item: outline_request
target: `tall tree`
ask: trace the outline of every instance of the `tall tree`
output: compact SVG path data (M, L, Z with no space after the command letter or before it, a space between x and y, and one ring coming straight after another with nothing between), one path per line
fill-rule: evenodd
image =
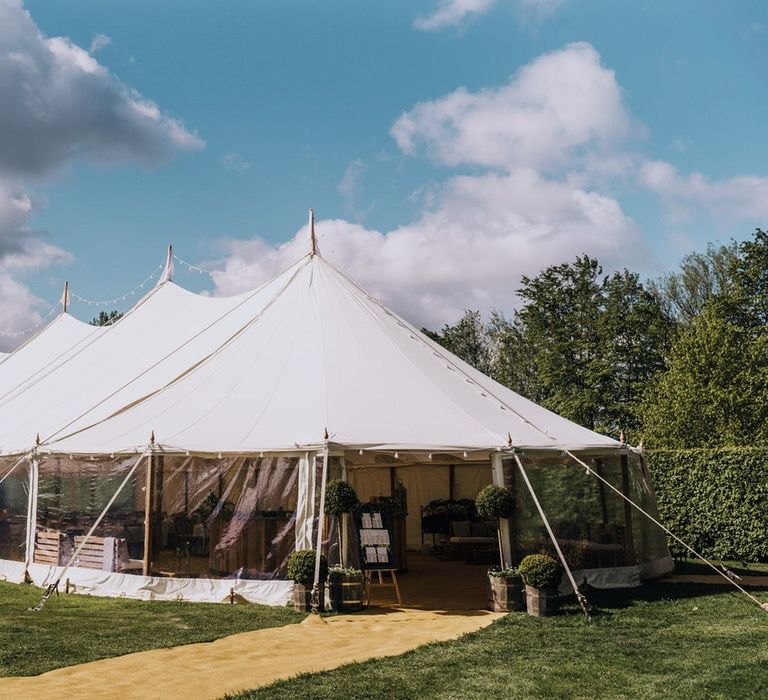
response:
M674 325L654 295L644 288L636 274L624 271L605 277L597 260L582 255L572 263L550 267L533 279L524 277L520 294L524 304L516 314L523 339L530 355L529 363L535 399L558 413L592 429L616 436L623 430L629 439L637 439L640 427L639 408L649 380L664 367L664 356L669 344Z
M768 376L765 353L760 350L761 346L750 338L749 332L725 318L714 305L710 305L688 326L681 330L670 353L669 367L653 384L643 405L644 439L650 447L685 448L768 444Z
M597 427L600 409L599 390L594 374L595 364L600 351L598 320L602 304L602 269L597 260L584 256L577 258L573 264L566 263L548 268L534 278L524 277L518 293L523 303L516 316L521 332L521 339L530 353L533 374L531 384L535 399L558 413L592 429Z
M719 246L709 245L705 252L694 252L685 256L680 263L678 270L649 283L648 288L657 298L667 314L683 324L691 323L702 311L708 302L727 287L731 278L734 263L738 257L738 248L735 242L728 245Z
M461 318L453 325L446 324L441 331L435 332L425 329L421 330L434 340L469 364L487 374L491 371L491 350L488 335L479 311L466 310Z
M704 310L675 340L670 356L668 369L658 380L644 403L645 436L650 445L666 447L700 447L720 445L741 446L768 444L768 233L758 229L753 238L738 245L731 260L726 281L705 305Z

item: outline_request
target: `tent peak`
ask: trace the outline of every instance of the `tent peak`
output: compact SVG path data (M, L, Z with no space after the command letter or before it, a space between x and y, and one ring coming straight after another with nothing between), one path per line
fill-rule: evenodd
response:
M315 230L314 209L310 208L309 211L309 222L308 226L310 235L311 247L311 256L319 255L317 244L317 240Z
M172 244L169 244L167 250L167 256L164 268L158 282L157 286L161 285L172 280L174 273L174 263L173 248Z
M62 312L67 314L70 300L69 282L65 280L63 292L60 302L62 306Z

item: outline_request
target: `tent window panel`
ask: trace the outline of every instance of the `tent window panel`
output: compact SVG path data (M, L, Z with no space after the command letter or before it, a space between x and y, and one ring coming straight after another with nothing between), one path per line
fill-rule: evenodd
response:
M523 458L524 466L566 558L573 569L602 568L625 565L628 558L626 548L627 536L624 518L623 501L608 489L600 486L600 482L564 460L549 457ZM531 553L546 552L554 555L554 549L530 495L519 478L512 483L516 498L516 511L513 521L513 535L519 558ZM621 469L617 459L594 461L590 464L611 483L621 489ZM508 477L511 481L512 473L508 471Z
M259 458L240 457L215 460L195 458L178 459L164 465L161 512L153 516L161 522L160 535L154 560L157 573L184 577L258 579L284 578L287 559L293 549L295 538L294 526L297 495L298 459L293 457L271 457Z
M17 467L8 475L0 486L0 558L15 561L24 561L25 555L26 526L29 488L29 477L26 463ZM12 465L8 464L5 468L0 468L0 478L7 475Z
M641 563L670 556L664 534L662 530L639 512L633 509L633 523L634 543L638 563ZM636 503L658 520L658 508L649 473L645 469L641 459L638 455L630 455L628 462L630 485L629 497Z
M50 457L41 461L39 469L36 534L34 559L35 563L63 565L97 520L135 462L137 457L92 462ZM143 497L137 498L143 487L146 467L142 462L101 521L74 564L81 567L121 573L141 573L144 539L144 511Z

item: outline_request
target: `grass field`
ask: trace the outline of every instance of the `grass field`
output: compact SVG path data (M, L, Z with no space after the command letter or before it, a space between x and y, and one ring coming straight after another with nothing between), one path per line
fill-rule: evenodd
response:
M680 584L651 584L641 589L590 594L590 602L599 608L591 623L572 605L567 605L566 614L556 618L535 619L518 612L507 616L488 628L455 641L429 645L400 656L350 665L329 672L302 676L237 696L238 700L326 698L449 699L619 699L679 698L687 700L710 699L736 700L768 697L768 614L719 586ZM768 591L760 591L757 596L768 601Z
M51 598L40 613L27 610L40 601L42 590L35 587L0 582L0 676L35 675L56 668L144 650L212 640L231 634L299 622L304 616L289 609L263 606L164 602L147 602L72 595Z

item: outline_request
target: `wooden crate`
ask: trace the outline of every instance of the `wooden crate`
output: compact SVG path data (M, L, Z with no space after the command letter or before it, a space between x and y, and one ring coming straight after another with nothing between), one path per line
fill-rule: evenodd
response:
M111 560L112 564L109 569L105 569L105 538L92 536L88 538L78 556L75 565L82 568L87 568L101 570L114 570L117 559L117 552L112 552ZM75 544L75 549L79 548L82 542L86 540L85 536L75 536L74 540ZM113 543L112 547L116 546L116 539L110 538Z
M34 556L33 561L36 563L60 566L65 564L65 558L69 556L71 548L69 538L65 533L53 530L42 530L36 533L35 539Z

